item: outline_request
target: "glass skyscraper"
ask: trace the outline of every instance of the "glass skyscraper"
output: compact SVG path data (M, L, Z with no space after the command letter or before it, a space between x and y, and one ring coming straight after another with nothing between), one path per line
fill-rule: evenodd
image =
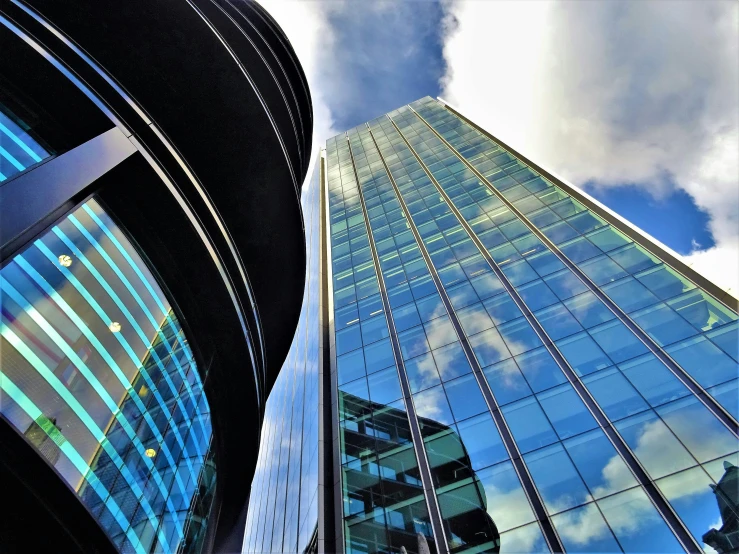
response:
M248 552L588 552L739 552L738 406L739 328L736 300L685 265L676 255L574 187L519 154L440 101L424 98L328 140L310 187L316 203L304 220L317 240L309 241L309 279L301 325L288 361L269 400L257 474L253 484L243 551Z

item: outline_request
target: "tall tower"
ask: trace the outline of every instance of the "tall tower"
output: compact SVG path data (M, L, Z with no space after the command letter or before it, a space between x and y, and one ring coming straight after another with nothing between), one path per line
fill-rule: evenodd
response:
M299 412L318 420L316 465L304 462L316 439L303 435L302 447L286 437L284 419L269 414L290 412L296 398L307 399L298 381L277 379L284 396L267 402L271 441L263 441L252 495L243 551L392 552L701 552L705 533L722 522L713 491L724 473L724 462L737 463L739 329L737 300L685 265L679 257L581 191L524 157L441 101L425 98L329 139L311 186L320 189L312 249L318 309L305 325L320 338L316 370L310 374L319 396ZM282 476L294 475L303 493L317 498L317 510L301 511ZM274 517L262 517L259 506L274 505Z

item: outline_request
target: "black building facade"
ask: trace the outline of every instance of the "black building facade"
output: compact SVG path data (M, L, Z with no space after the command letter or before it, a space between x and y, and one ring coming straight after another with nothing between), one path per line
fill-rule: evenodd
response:
M239 549L243 535L249 486L256 462L265 402L287 353L299 315L305 279L305 237L299 189L309 166L313 114L307 81L286 37L266 11L254 2L219 0L105 2L0 1L0 276L2 308L0 327L0 472L6 498L13 498L13 510L0 524L0 551L194 552Z

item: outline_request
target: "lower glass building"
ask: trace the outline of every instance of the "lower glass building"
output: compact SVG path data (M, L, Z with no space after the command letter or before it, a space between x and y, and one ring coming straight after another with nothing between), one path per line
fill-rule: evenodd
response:
M320 188L320 223L311 222L321 239L308 253L322 279L308 285L306 298L319 297L319 312L305 323L318 335L318 402L299 408L318 421L318 436L302 434L302 445L294 443L296 405L313 394L285 372L285 393L268 401L271 443L263 439L258 478L253 482L244 552L456 553L461 552L737 552L739 547L738 432L739 325L736 299L685 265L679 257L581 191L524 157L441 101L424 98L329 140L311 186ZM299 497L291 492L290 468L296 468L312 494L317 482L318 511L291 518ZM279 505L273 516L261 508L275 497ZM318 464L302 462L317 443ZM316 540L307 539L311 527L316 527Z

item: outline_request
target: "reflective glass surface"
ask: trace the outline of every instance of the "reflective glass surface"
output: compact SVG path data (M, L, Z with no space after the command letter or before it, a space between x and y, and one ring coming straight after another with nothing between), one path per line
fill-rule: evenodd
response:
M78 208L6 265L0 273L2 292L0 412L55 469L73 490L122 552L198 551L203 541L215 489L215 464L209 453L211 438L210 410L203 389L204 376L199 372L184 333L165 295L128 239L93 198Z
M4 181L51 156L51 151L41 144L38 138L34 136L27 124L18 118L8 109L0 103L0 182Z
M671 552L683 550L669 525L681 526L706 551L735 541L737 498L726 492L736 485L738 438L682 383L692 378L729 413L737 414L739 327L735 313L543 175L434 100L426 98L328 140L326 154L330 281L334 331L331 354L336 367L344 545L351 552L434 552L444 540L451 552L536 552L549 550L543 534L552 527L567 552ZM654 505L660 494L677 514L659 512ZM634 460L646 470L648 483L639 483ZM661 350L675 363L667 366L653 353ZM423 475L427 468L432 482L424 491ZM281 478L280 469L273 469L275 486ZM533 515L538 502L543 520Z
M723 507L718 480L730 484L739 444L736 436L708 411L673 373L682 370L730 413L736 414L739 337L736 314L508 151L428 97L412 104L418 115L405 108L389 114L472 229L489 234L500 228L502 235L494 244L481 241L573 371L581 377L592 402L615 424L627 446L654 479L697 542L707 548L735 539L730 530L735 521ZM554 363L542 363L540 371L530 371L539 364L518 364L538 400L520 399L502 409L520 446L549 512L565 509L552 519L568 551L672 551L680 549L671 532L640 487L622 459L569 386ZM591 286L559 262L533 238L525 242L527 251L516 246L532 229L539 229L587 278L591 279L626 315L629 325L640 328L680 366L676 371L664 365L634 333L597 296ZM688 509L699 490L710 491L715 493L701 505L714 521L709 525ZM500 338L489 333L492 325L482 319L477 349L486 354ZM503 399L515 398L501 382L517 383L519 378L503 380L499 370L490 380L492 389ZM556 479L537 470L543 459L558 467ZM667 483L694 483L694 489L669 489ZM571 492L564 503L556 501L559 489ZM639 515L640 526L632 526L625 514ZM505 200L519 211L507 217ZM583 531L586 522L592 526L591 539ZM579 497L584 506L567 509ZM704 467L715 468L709 478Z
M313 177L304 184L301 199L305 224L307 265L303 304L293 342L266 404L257 464L252 484L242 552L303 552L315 543L318 523L318 470L320 334L319 306L320 278L320 163L315 166ZM340 376L345 382L364 374L365 361L349 355L342 357ZM361 332L350 339L336 338L337 348L346 353L362 343ZM376 348L368 355L367 364L382 364L387 355L379 341ZM337 319L346 323L359 318L355 304L353 310L337 311ZM351 328L359 332L359 325Z

